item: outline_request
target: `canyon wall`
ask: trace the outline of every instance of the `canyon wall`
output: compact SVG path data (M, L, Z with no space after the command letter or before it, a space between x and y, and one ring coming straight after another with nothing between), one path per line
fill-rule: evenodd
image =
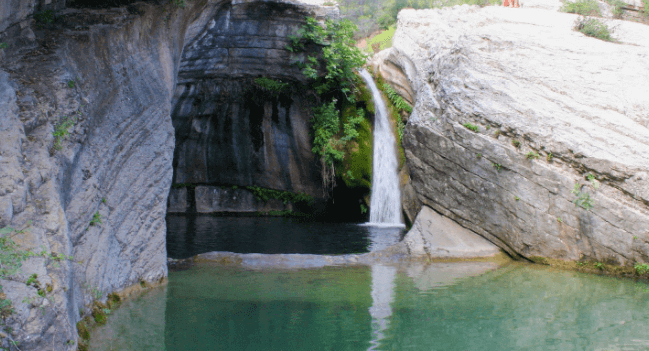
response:
M439 10L402 10L391 48L377 56L373 65L394 87L415 104L404 134L403 141L416 200L481 235L513 255L534 259L538 256L570 260L587 260L626 264L649 261L649 100L646 94L649 89L648 25L614 20L616 42L607 42L586 36L572 29L578 16L539 9L488 7L481 8L464 6Z
M245 60L253 60L265 50L262 46L253 54L229 47L226 64L201 62L201 54L215 59L204 51L184 50L185 45L197 43L224 24L222 15L225 8L244 23L246 11L255 8L273 8L282 13L291 12L285 30L275 34L284 37L300 24L305 14L322 18L337 15L337 8L297 2L213 1L190 1L184 9L167 2L123 2L129 6L114 8L63 8L62 2L50 2L49 6L56 11L52 21L35 20L31 16L36 4L2 0L0 8L12 8L8 17L3 14L0 41L7 44L0 54L0 228L8 226L24 231L10 233L21 248L73 256L72 260L57 261L50 258L33 258L26 261L19 273L1 282L6 297L12 301L15 311L5 322L14 331L8 336L20 343L21 350L74 350L77 343L76 323L90 312L89 306L93 300L104 300L108 293L135 285L161 282L167 275L165 243L167 198L172 181L175 132L171 116L190 98L186 91L206 93L201 87L215 88L221 71L244 73L248 68L257 75L261 68L252 68ZM30 273L37 273L40 286L48 287L45 297L38 295L36 287L24 284ZM263 22L253 10L253 16L240 32L243 40L254 22ZM280 123L288 124L290 112L273 114L271 107L269 116L280 116ZM237 59L241 64L231 71L228 64ZM209 77L198 74L209 67L213 67ZM209 43L213 52L218 52L218 43ZM280 76L288 78L291 73L284 69ZM207 106L187 103L205 111ZM291 149L300 154L304 145ZM275 73L265 71L266 77Z

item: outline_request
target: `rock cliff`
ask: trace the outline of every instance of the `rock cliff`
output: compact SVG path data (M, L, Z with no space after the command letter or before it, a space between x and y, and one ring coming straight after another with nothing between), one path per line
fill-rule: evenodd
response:
M269 29L257 10L246 20L246 11L259 8L276 9L266 14L293 14L276 17L277 37L289 35L305 14L318 17L337 15L337 8L313 2L269 1L190 1L184 9L164 1L148 2L116 1L128 6L98 9L92 7L93 1L77 1L77 8L65 8L64 1L25 1L1 0L0 43L6 43L0 53L0 227L9 226L26 231L11 235L22 248L74 256L72 261L57 262L47 258L33 258L26 261L19 274L1 282L7 297L12 302L16 312L5 321L14 330L9 336L19 342L21 350L76 350L77 333L75 325L88 311L92 300L104 300L107 294L141 282L154 283L166 278L165 218L167 198L172 181L175 132L171 116L186 89L198 91L223 78L218 72L257 75L263 66L248 65L248 61L257 62L259 55L273 57L279 54L264 46L264 40L255 50L229 48L228 62L201 62L201 54L209 61L215 58L203 50L186 49L225 25L222 11L232 12L232 26L238 25L242 45L250 45L251 28ZM27 274L37 273L41 286L51 285L43 299L34 287L25 285ZM32 18L33 11L56 10L51 17ZM220 42L205 43L218 55ZM287 125L290 113L286 111L282 121ZM198 74L212 67L209 76ZM282 70L282 77L290 76L290 71ZM289 22L282 27L281 18Z
M419 201L488 239L510 253L530 258L541 256L570 260L611 261L621 265L649 261L649 99L649 54L649 26L625 21L610 21L617 42L604 42L573 30L576 15L531 8L471 7L464 6L439 10L402 10L391 49L377 56L374 66L394 87L415 104L403 138L413 187Z

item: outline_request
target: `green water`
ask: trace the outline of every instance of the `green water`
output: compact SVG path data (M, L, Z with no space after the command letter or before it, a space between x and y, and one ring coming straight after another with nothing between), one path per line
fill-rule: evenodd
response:
M334 267L288 271L268 270L251 270L229 267L196 267L187 271L170 273L168 286L154 290L139 298L125 303L111 315L107 324L93 332L91 350L424 350L649 350L649 292L645 283L552 270L544 267L514 264L498 269L484 263L454 263L399 267Z

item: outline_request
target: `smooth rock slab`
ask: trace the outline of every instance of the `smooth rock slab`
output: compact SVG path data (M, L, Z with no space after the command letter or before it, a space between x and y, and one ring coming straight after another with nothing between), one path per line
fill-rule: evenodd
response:
M426 206L423 206L416 219L413 227L406 235L403 242L407 247L411 256L427 256L433 258L463 258L490 257L500 253L501 251L498 247L477 234L461 226L447 217L441 215Z

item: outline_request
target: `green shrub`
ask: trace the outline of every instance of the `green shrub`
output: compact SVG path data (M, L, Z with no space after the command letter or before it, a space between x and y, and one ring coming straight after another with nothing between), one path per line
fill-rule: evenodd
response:
M616 18L620 18L623 14L624 12L623 7L626 6L626 3L620 0L604 0L613 7L612 9L612 13Z
M290 52L300 52L305 50L305 45L315 45L319 51L315 56L308 55L304 61L296 61L302 70L303 75L312 81L311 86L320 94L339 92L350 102L355 102L356 85L360 83L360 79L356 73L365 63L366 57L356 45L352 35L357 29L356 25L346 19L338 22L328 19L323 28L315 18L307 17L306 23L298 32L296 36L288 36L292 43L286 47ZM322 68L326 73L323 78L318 74Z
M69 128L73 127L76 121L76 117L70 117L64 116L60 122L55 126L55 131L51 134L55 137L54 145L54 149L59 150L63 149L63 142L69 134Z
M512 140L512 145L517 148L520 148L521 146L521 142L517 140Z
M579 0L572 2L566 1L561 9L562 12L575 13L584 16L596 16L601 17L601 13L600 9L596 0Z
M101 220L102 217L98 210L93 216L93 217L89 225L92 226L98 225L99 224L103 224Z
M574 188L571 192L576 195L576 199L573 200L573 204L574 203L576 207L580 207L586 210L589 210L593 208L593 203L589 193L581 191L581 187L579 183L575 184Z
M636 264L634 267L637 273L637 274L641 275L648 274L649 272L649 265L645 263L641 263L643 264Z
M269 78L263 77L255 79L255 83L261 88L270 92L277 93L283 91L289 87L289 83L285 83L280 80L274 80Z
M339 167L345 156L344 149L346 142L355 138L353 129L359 126L359 119L348 120L341 133L341 122L340 113L337 108L338 98L343 99L341 106L345 103L356 104L356 96L359 92L357 86L362 83L356 72L365 64L366 56L355 45L353 34L357 27L349 21L345 20L339 21L327 20L322 27L315 18L307 17L305 25L301 27L296 36L289 36L291 43L286 48L293 53L306 51L306 47L315 48L315 54L307 54L304 60L298 59L294 62L301 68L302 73L309 81L310 86L317 94L318 101L327 100L319 106L313 109L312 128L314 137L312 152L320 157L323 184L326 189L333 188L336 173L335 169L336 163ZM325 76L320 75L324 70Z
M0 44L0 49L4 49L8 48L8 44L4 42L3 42L1 43Z
M540 155L537 153L533 151L531 151L527 153L526 156L527 159L536 159L540 158Z
M252 192L256 199L262 201L267 201L271 199L276 199L281 201L285 204L290 203L301 203L312 204L314 200L312 196L304 193L295 193L284 191L269 189L253 186L249 186L245 188Z
M401 111L406 111L411 114L412 108L388 83L383 83L383 91L385 92L389 99L396 108Z
M479 127L470 123L464 123L463 126L468 129L474 132L479 132Z
M53 22L56 18L53 11L51 10L47 10L42 12L34 14L34 18L39 25L40 26L43 24L49 24Z
M584 34L588 36L594 37L606 41L612 41L611 31L607 25L599 20L592 18L579 17L575 23L575 29Z
M176 7L182 8L186 7L187 3L190 0L172 0L172 4Z

